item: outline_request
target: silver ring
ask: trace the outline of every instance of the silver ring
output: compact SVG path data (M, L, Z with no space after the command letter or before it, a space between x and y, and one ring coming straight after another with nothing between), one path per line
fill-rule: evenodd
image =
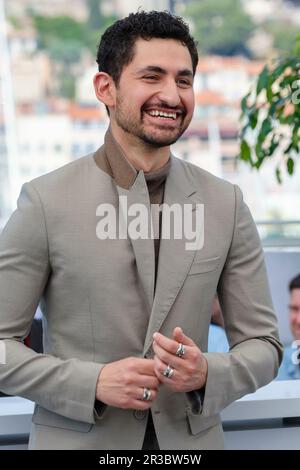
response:
M163 375L168 378L171 378L172 377L174 373L174 368L173 370L169 364L165 370L164 369Z
M150 389L145 387L143 390L143 394L142 401L149 401L151 397L151 391Z
M185 353L185 348L183 344L181 343L179 343L178 348L176 352L176 356L181 357L183 357Z

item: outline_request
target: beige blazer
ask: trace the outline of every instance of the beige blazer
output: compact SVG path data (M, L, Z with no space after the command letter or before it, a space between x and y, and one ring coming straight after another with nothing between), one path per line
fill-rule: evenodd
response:
M197 393L173 393L163 385L151 409L160 449L215 449L224 447L219 412L233 401L267 383L276 376L282 352L271 302L261 246L254 223L239 188L173 156L165 191L165 204L204 204L204 245L201 250L186 251L186 239L161 240L156 292L154 297L154 244L152 239L131 239L101 240L96 236L97 208L103 202L110 203L118 210L119 195L127 195L129 204L139 202L149 207L149 198L143 171L139 172L131 190L126 190L117 186L112 178L97 166L94 155L89 155L24 185L14 212L0 237L0 339L5 343L6 363L0 365L0 388L3 392L24 397L36 402L29 445L30 449L141 449L148 413L109 407L95 409L95 389L99 373L105 364L128 357L152 357L152 334L157 330L170 337L175 326L180 326L205 353L208 363L208 376L202 410L192 407ZM206 353L213 298L217 289L219 294L231 349L229 353ZM43 313L44 354L38 354L26 347L22 341L28 334L37 307L40 300ZM100 152L117 151L105 145Z

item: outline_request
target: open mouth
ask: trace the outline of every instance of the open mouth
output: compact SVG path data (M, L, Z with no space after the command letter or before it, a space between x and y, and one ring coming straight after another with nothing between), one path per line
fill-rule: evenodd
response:
M146 110L145 113L152 118L156 120L161 122L163 121L170 122L174 122L178 121L178 120L181 115L181 113L177 112L167 112L156 110Z

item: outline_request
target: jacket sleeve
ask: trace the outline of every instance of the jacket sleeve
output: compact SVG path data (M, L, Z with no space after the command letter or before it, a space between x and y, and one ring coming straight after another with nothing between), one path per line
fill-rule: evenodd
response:
M49 262L46 224L41 201L38 193L32 183L26 183L22 188L17 207L3 231L0 237L0 349L2 353L0 359L0 390L7 394L20 396L33 401L51 411L72 419L90 423L94 423L97 418L94 407L97 381L103 365L74 358L63 360L48 354L38 354L24 345L23 340L29 333L35 312L51 272L51 267Z
M231 244L218 286L218 294L225 323L225 328L231 350L227 353L204 353L208 363L208 373L206 385L201 393L194 391L189 394L189 399L194 413L209 416L217 414L234 401L268 383L276 376L282 358L283 348L278 338L277 321L273 309L260 239L254 222L247 206L244 202L239 188L235 185L235 221Z

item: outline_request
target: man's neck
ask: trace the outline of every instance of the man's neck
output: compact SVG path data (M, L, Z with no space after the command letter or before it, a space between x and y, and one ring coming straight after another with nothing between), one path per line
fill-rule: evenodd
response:
M145 172L150 172L158 169L164 166L170 158L170 147L168 146L159 148L155 148L142 142L134 136L126 133L121 129L111 123L110 129L113 137L124 152L128 161L133 165L136 170L142 170Z

